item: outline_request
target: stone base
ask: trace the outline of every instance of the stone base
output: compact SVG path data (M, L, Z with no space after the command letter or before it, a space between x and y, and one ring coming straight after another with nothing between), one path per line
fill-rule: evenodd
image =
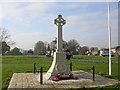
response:
M69 90L74 89L72 90L76 89L75 90L79 88L82 88L83 90L83 86L85 88L99 87L101 89L100 87L115 85L120 83L120 81L112 79L107 78L99 75L95 75L96 78L95 81L92 81L92 74L87 72L81 71L73 71L73 74L79 78L78 80L61 80L57 82L55 81L49 80L45 80L43 77L43 83L41 86L40 81L40 77L39 75L41 74L37 73L36 74L30 73L14 73L11 79L7 90L62 90L71 89ZM118 90L118 87L114 87L112 88ZM45 74L44 72L43 75Z
M70 74L71 73L68 67L68 65L66 59L66 54L63 52L55 52L54 55L53 61L51 67L50 68L44 76L45 79L50 80L53 78L55 78L56 74L58 73L62 74L60 73Z

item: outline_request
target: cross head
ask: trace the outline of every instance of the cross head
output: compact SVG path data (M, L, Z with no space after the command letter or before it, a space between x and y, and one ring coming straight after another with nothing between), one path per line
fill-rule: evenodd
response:
M66 19L65 21L62 17L62 15L57 15L59 16L55 19L54 20L54 25L55 23L58 27L59 25L62 26L65 24L66 24Z

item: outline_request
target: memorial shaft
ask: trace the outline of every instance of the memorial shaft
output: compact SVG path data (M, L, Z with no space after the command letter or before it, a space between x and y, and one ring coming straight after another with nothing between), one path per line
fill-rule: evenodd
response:
M57 35L57 52L61 52L63 47L62 34L62 26L60 25L58 26Z
M55 19L54 23L58 26L57 33L57 52L62 52L63 45L62 34L62 27L65 23L65 21L62 17L62 15L57 15L59 16Z

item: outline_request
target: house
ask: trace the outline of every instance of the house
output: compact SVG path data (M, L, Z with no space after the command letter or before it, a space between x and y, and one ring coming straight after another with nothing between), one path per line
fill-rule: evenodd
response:
M115 55L116 52L116 48L111 48L111 50Z
M99 55L99 49L96 47L92 47L89 52L91 53L89 54L95 56Z
M100 50L100 56L109 56L109 49L103 48ZM111 56L114 56L114 53L111 49Z
M120 57L120 46L116 46L115 49L116 53L115 51L115 56Z

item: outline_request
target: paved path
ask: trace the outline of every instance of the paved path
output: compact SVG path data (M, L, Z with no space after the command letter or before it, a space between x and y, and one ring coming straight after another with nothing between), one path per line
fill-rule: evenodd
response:
M76 80L62 80L57 82L50 80L45 80L44 78L43 82L44 84L42 85L40 84L39 79L39 74L35 74L35 75L32 73L14 73L9 84L8 90L18 90L16 89L23 90L23 89L27 90L25 89L30 90L34 90L32 89L36 90L37 88L37 90L46 89L44 90L50 89L52 90L53 88L56 89L56 88L58 89L62 88L60 89L63 90L64 87L64 89L67 88L80 88L87 87L85 88L90 87L100 87L112 85L118 83L118 81L117 80L109 79L98 75L94 76L96 77L95 81L92 81L92 74L90 74L86 72L81 71L77 72L79 71L74 71L74 75L78 77L80 79Z
M103 60L88 60L76 59L72 59L70 60L75 60L81 62L107 62L109 61Z
M102 63L107 62L108 64L108 60L88 60L76 59L69 59L71 60L75 60L79 62L99 62L97 63L102 62ZM112 63L118 63L118 61L112 61Z

